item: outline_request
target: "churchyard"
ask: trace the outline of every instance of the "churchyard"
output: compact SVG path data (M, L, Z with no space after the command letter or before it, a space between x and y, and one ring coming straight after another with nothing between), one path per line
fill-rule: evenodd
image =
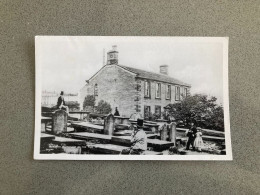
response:
M46 112L42 113L41 124L41 141L40 154L56 154L61 153L86 155L91 154L106 154L119 155L123 149L125 149L131 146L130 137L137 119L139 117L137 114L133 114L130 118L117 116L111 114L105 115L94 116L87 112L81 111L68 114L62 110L58 110L51 112ZM187 139L185 133L187 129L176 127L176 123L173 122L169 123L164 120L160 120L156 121L144 121L144 131L146 132L148 140L147 139L148 149L144 153L144 155L201 155L210 154L225 155L225 136L224 132L205 129L202 130L204 145L201 152L185 150ZM78 118L74 117L76 113Z

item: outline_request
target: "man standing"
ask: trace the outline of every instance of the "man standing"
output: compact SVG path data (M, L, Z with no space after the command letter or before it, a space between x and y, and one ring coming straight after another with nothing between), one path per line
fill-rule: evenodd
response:
M147 138L146 134L143 129L143 120L141 119L137 119L137 126L133 131L132 135L131 136L131 144L132 144L130 148L128 149L124 149L121 153L121 154L125 154L138 155L143 154L147 149Z
M197 132L197 129L193 122L191 123L191 127L190 129L186 131L186 136L188 137L188 141L186 146L186 150L189 150L191 144L194 151L195 149L194 144L195 136Z
M67 113L69 113L69 109L68 106L66 106L63 95L64 95L64 93L62 90L58 99L57 106L57 108L61 109L64 108L65 109Z

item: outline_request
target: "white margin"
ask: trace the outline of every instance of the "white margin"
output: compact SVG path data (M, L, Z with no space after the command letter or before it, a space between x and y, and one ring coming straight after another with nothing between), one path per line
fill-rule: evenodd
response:
M190 160L201 161L208 160L213 161L233 160L231 144L230 121L229 113L228 72L228 45L229 37L150 37L142 36L144 37L128 36L86 36L86 38L91 39L107 40L108 39L117 39L117 41L130 41L134 39L142 39L142 41L149 41L153 38L153 41L166 41L170 38L175 40L177 42L189 41L190 42L218 42L223 44L223 74L224 108L225 134L226 150L226 155L139 155L141 156L135 155L86 155L64 154L40 154L40 146L41 124L41 57L41 53L39 52L41 43L45 39L56 38L70 38L66 36L36 36L35 39L35 102L35 127L34 150L34 159L37 160L164 160L162 161L169 160L186 160ZM75 38L79 38L83 36L70 36Z

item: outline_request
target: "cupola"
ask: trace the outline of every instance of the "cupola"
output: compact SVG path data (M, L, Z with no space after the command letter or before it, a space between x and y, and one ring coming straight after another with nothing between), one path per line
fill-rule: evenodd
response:
M118 63L118 54L117 47L115 44L113 47L112 45L112 51L111 49L108 53L107 51L107 65L117 65Z

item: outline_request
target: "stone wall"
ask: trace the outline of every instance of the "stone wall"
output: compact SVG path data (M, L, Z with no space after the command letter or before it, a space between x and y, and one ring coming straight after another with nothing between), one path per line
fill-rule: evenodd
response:
M94 95L94 87L97 83L98 92L98 96L96 96L96 106L101 99L111 104L112 109L112 113L114 113L116 107L118 107L119 112L121 116L131 117L129 116L135 112L135 106L136 102L135 101L136 87L135 74L127 71L116 65L107 65L82 88L80 92L80 100L81 108L83 103L84 99L87 95Z
M175 103L175 86L171 84L171 100L166 99L166 89L167 83L161 83L161 98L156 100L155 96L155 92L156 82L151 80L151 93L150 98L144 97L144 79L136 78L135 74L124 69L116 65L106 65L99 73L90 80L88 84L83 87L80 92L80 101L81 109L85 97L88 95L94 95L94 87L97 83L98 92L98 96L96 96L96 106L101 99L111 104L113 114L117 106L121 116L130 117L131 114L139 112L144 116L144 106L151 106L151 112L155 114L155 106L161 106L161 113L164 107L170 103ZM180 86L180 93L182 94L184 91L184 86Z

